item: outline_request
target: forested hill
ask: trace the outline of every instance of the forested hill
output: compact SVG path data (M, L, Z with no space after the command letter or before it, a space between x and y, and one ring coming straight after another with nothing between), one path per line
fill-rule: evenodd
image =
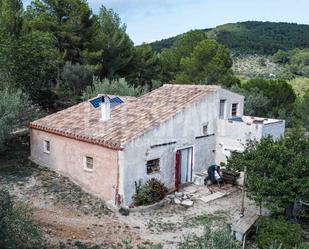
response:
M214 38L219 42L232 50L244 53L273 54L279 49L286 50L297 48L309 48L309 25L305 25L290 23L259 22L255 21L247 21L249 22L232 23L219 26L213 29L206 29L205 31L210 38ZM174 42L183 35L179 35L174 37L158 41L151 44L155 50L160 51L164 48L168 48L172 46Z

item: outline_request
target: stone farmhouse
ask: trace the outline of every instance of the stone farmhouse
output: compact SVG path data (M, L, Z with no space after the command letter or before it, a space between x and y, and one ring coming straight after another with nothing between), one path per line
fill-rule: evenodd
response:
M244 97L215 85L171 85L167 84L138 98L117 96L121 103L112 104L113 96L101 95L100 108L93 108L92 102L86 101L30 123L31 147L31 159L38 164L56 171L68 177L88 192L101 198L114 206L129 206L132 202L132 197L135 192L135 182L144 182L153 177L160 179L171 190L178 189L181 185L195 181L198 174L207 171L208 166L225 162L231 151L242 151L248 140L259 140L263 137L271 135L275 140L284 134L285 122L281 120L243 116L244 102Z

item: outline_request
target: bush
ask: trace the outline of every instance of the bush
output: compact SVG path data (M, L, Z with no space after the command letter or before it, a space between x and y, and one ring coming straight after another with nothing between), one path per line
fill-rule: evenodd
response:
M13 90L5 89L0 91L0 97L1 95L0 102L0 150L4 148L6 139L10 136L11 133L14 129L19 128L30 120L35 117L35 113L34 106L32 106L27 95L20 90Z
M128 84L125 80L126 79L120 78L122 79L115 80L111 80L105 79L101 81L97 79L95 79L92 86L87 86L85 90L83 91L82 98L85 100L89 99L98 95L99 94L107 94L125 96L137 96L142 94L143 92L141 88L136 88Z
M0 190L0 248L9 249L16 249L21 248L28 249L41 248L42 242L42 236L40 231L38 227L32 220L32 215L31 211L28 207L21 205L14 205L8 192Z
M192 235L185 238L183 242L180 243L179 248L180 249L239 249L241 248L240 244L236 241L234 239L231 233L228 229L223 229L215 230L211 228L207 226L206 225L204 234L201 236Z
M257 244L260 249L268 249L275 246L273 245L275 244L282 247L282 249L293 249L301 243L302 239L301 233L301 229L300 225L288 223L287 221L282 218L277 219L266 217L261 217L258 222L257 226Z
M87 65L73 64L71 62L67 62L64 66L63 71L61 76L65 83L69 88L72 92L75 95L79 95L83 89L84 90L86 86L91 85L93 77L93 74L91 68Z
M134 205L138 206L145 205L149 205L157 202L163 199L169 190L158 180L154 178L150 178L145 184L141 184L141 181L137 184L135 181L136 192L134 196L133 197L134 201Z

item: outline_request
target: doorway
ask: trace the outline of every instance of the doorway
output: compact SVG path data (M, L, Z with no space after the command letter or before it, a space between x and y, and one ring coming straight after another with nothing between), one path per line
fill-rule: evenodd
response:
M190 147L182 149L176 151L176 157L175 176L175 184L176 190L179 190L180 186L187 183L192 181L192 174L193 154L193 147Z

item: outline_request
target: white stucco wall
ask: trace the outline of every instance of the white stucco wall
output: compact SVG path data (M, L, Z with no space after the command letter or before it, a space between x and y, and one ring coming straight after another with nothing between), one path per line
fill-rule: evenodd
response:
M273 123L266 124L263 126L262 135L264 137L271 135L275 141L276 140L280 138L280 137L284 135L285 129L285 121L283 120L278 121Z
M244 122L233 121L229 120L219 120L218 125L216 155L216 163L220 165L220 162L226 162L227 157L231 155L231 151L243 151L245 147L249 140L254 140L259 141L262 137L271 136L276 140L277 139L284 135L285 127L285 122L282 120L269 119L265 119L264 123L253 123L252 121L256 119L260 120L264 118L258 118L243 116Z
M199 172L204 171L215 162L217 125L219 118L219 103L221 98L226 99L226 115L229 116L231 112L231 103L239 103L239 111L242 115L243 109L243 97L223 89L216 92L211 92L200 101L187 108L156 128L135 139L126 145L122 153L120 163L120 193L123 197L125 206L132 203L132 197L135 192L135 182L141 181L145 182L154 176L163 182L172 190L175 186L175 156L178 149L189 147L193 147L193 174ZM146 169L146 162L160 157L160 172L152 174L147 174ZM196 137L203 136L203 125L208 123L208 134L215 134L211 136L203 137L197 139ZM153 148L150 146L172 142L177 143Z

